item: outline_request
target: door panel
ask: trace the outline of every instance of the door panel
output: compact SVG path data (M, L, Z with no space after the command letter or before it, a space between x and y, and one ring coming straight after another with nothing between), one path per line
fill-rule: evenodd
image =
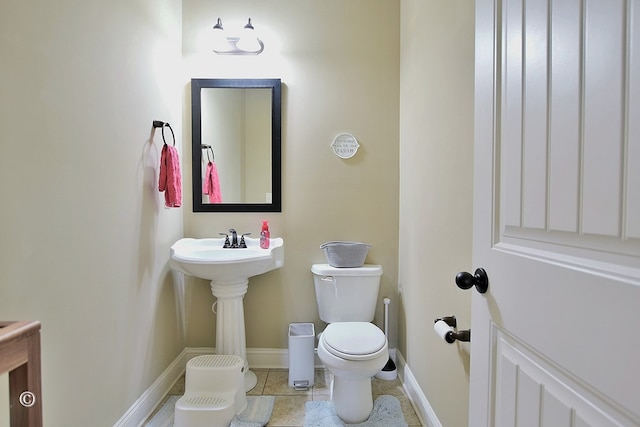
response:
M580 152L581 118L580 99L581 81L574 76L580 75L581 57L580 50L574 47L579 46L581 30L580 17L576 12L580 5L580 0L559 1L552 2L552 11L554 18L551 27L550 69L549 73L551 82L562 82L562 84L553 86L549 95L549 111L554 113L549 121L549 159L549 218L548 229L557 231L578 232L578 223L580 168L579 156ZM563 143L553 143L560 140Z
M611 408L606 401L585 389L529 350L522 347L513 338L501 333L498 342L497 389L498 402L504 406L498 410L499 417L495 426L528 426L571 427L575 423L593 426L618 426L627 425L624 417L614 418L607 414L616 414L615 408Z
M474 294L472 306L472 349L470 425L594 425L640 425L640 259L640 176L637 171L640 160L640 118L639 0L477 0L476 5L476 91L474 223L474 267L484 267L489 276L489 293Z

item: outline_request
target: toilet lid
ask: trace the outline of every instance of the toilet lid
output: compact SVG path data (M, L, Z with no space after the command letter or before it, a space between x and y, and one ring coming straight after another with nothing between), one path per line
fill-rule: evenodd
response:
M387 344L385 335L378 327L371 323L367 322L340 322L330 324L327 326L322 335L328 351L339 357L358 356L366 356L377 352L384 348Z

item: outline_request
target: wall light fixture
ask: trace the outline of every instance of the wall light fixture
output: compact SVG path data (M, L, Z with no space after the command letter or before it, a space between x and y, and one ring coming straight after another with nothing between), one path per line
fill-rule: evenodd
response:
M255 34L251 19L250 17L240 36L225 36L221 19L218 17L217 22L213 27L214 37L214 46L213 51L218 54L223 55L259 55L264 49L264 44Z

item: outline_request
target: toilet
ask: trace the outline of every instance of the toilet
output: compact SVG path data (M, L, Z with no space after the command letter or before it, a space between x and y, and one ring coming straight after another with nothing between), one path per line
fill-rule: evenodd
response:
M387 340L383 332L373 323L381 276L383 271L380 265L366 264L361 267L347 268L338 268L325 264L315 264L310 268L313 274L316 297L320 319L329 324L318 338L318 357L323 364L334 376L331 392L331 398L337 415L346 423L359 423L368 419L373 407L371 387L371 378L384 367L389 357Z

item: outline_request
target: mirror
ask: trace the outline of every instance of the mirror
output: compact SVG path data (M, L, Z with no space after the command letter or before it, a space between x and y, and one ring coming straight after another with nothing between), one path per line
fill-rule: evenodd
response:
M192 111L192 170L193 212L281 212L281 79L191 79Z

